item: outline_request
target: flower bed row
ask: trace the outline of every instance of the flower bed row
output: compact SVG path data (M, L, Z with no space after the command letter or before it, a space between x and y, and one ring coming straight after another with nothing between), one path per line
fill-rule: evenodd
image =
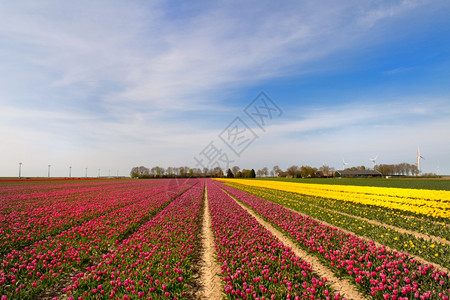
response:
M372 224L364 220L357 219L353 217L336 213L330 211L316 206L309 202L304 201L299 197L294 199L284 198L285 194L278 194L278 190L271 193L267 192L263 194L256 188L239 185L235 187L247 192L260 196L271 201L293 209L310 216L316 219L347 230L400 251L405 251L423 258L431 262L445 266L450 266L450 246L444 243L431 242L422 238L417 238L413 235L386 228L382 226Z
M270 181L238 179L232 181L252 186L274 188L280 190L299 193L306 195L334 199L366 205L370 205L410 212L410 213L431 218L435 220L439 220L447 222L450 216L450 191L410 189L343 185L337 185L315 184L274 181Z
M321 279L313 273L309 264L298 257L287 247L274 236L246 211L211 182L208 186L208 198L210 202L210 208L212 224L212 230L215 236L215 246L218 259L221 266L224 284L224 291L228 299L245 299L249 298L266 299L339 299L339 294L332 295L331 289L326 285L326 278Z
M217 182L214 182L219 186L250 207L265 219L281 229L304 249L317 256L330 266L334 272L342 276L351 278L353 283L368 295L376 299L449 299L450 291L450 275L436 270L431 266L422 264L412 259L405 253L387 251L384 246L378 247L372 242L368 242L355 235L345 233L335 228L324 225L312 218L302 216L280 205Z
M119 189L127 190L130 185L139 185L143 183L131 182L127 180L121 181L91 180L93 181L60 181L38 182L28 182L19 184L15 183L2 183L0 186L0 196L3 201L0 204L0 210L1 214L7 214L13 212L18 212L25 211L42 207L39 200L48 198L57 203L59 198L70 198L73 196L79 196L87 193L89 194L97 192L101 193L108 189L121 190Z
M0 294L10 298L30 298L49 286L59 281L62 275L70 271L74 268L78 269L88 264L96 257L104 253L113 245L134 231L143 223L165 206L172 200L165 193L155 194L154 188L149 188L146 193L140 195L141 199L130 205L125 206L62 232L57 235L34 243L32 247L26 247L21 250L13 250L4 257L0 271ZM180 192L188 188L188 186L183 186Z
M304 204L317 206L373 220L410 230L445 238L450 236L450 227L444 222L442 223L434 222L426 218L420 218L411 216L403 211L393 210L389 208L376 206L364 205L340 200L302 195L297 193L282 191L270 188L253 187L231 182L226 183L238 188L264 198L271 197L275 197L281 199L297 201L302 207Z
M103 256L103 260L97 265L86 268L86 272L78 274L73 280L73 285L63 290L70 299L81 299L102 298L126 299L135 298L156 299L165 298L176 299L184 296L186 292L186 285L192 278L192 262L197 252L198 237L201 230L201 211L204 186L204 180L202 183L195 186L173 201L168 206L131 236L122 242L116 251L111 252Z
M29 245L36 241L55 235L71 227L82 223L111 211L138 201L147 195L149 186L140 182L139 185L133 183L131 186L117 185L77 189L73 188L49 193L44 193L49 187L45 187L37 193L30 194L26 201L12 197L1 206L19 202L23 202L18 209L7 214L3 214L0 220L0 257L14 249L17 250ZM165 192L165 186L162 180L151 188L154 195Z

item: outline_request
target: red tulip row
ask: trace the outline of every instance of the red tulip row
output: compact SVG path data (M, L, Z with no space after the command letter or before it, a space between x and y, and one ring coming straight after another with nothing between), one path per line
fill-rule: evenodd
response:
M117 181L94 180L90 181L69 181L29 182L20 184L12 184L2 183L0 186L0 196L2 200L0 204L0 211L3 215L12 212L19 212L33 208L41 208L40 199L44 199L48 198L52 201L59 202L58 198L69 198L82 195L86 193L90 194L96 192L102 193L111 188L116 190L125 189L129 189L129 185L142 185L142 182L123 180L125 181ZM150 185L159 185L156 181Z
M298 257L287 247L274 236L255 219L232 199L211 182L208 185L208 198L210 202L210 209L217 256L222 270L223 280L225 284L224 291L228 299L245 299L249 298L260 299L338 299L342 297L337 293L333 296L326 282L326 278L321 279L314 274L309 264Z
M73 280L73 285L63 290L69 295L68 299L83 299L104 298L125 299L136 298L155 299L166 298L175 299L185 296L186 290L186 284L192 277L192 262L197 248L198 238L201 228L200 217L204 184L204 180L172 202L168 206L131 236L125 240L119 245L118 249L103 256L103 260L97 265L88 267L85 272L77 275Z
M42 239L59 233L69 228L111 211L138 201L148 193L148 184L138 183L131 182L127 185L117 185L77 188L48 192L49 189L58 185L44 186L40 185L41 189L38 193L30 193L27 201L23 200L21 195L17 194L2 202L1 206L5 207L9 205L15 210L7 214L3 214L0 220L0 257L14 249L20 249ZM157 186L154 182L153 194L164 192L166 187L161 180Z
M343 276L352 278L353 283L368 295L376 299L441 299L448 300L450 293L450 275L436 270L430 265L424 265L410 258L408 254L388 251L384 247L378 247L372 242L365 241L357 236L345 233L335 228L323 225L319 222L309 217L305 217L280 205L217 182L214 183L224 189L251 208L265 219L283 230L302 247L325 261L333 271Z
M10 298L29 298L61 279L63 274L70 271L74 268L80 268L91 262L94 258L105 252L116 243L134 231L171 200L167 193L160 193L160 187L151 187L144 192L137 194L138 198L134 199L133 203L122 207L100 216L92 219L85 223L70 228L58 234L36 242L32 246L19 250L13 250L5 256L0 266L0 294ZM111 199L95 199L104 204ZM119 193L119 202L125 199L120 200L123 195ZM188 187L180 187L180 192ZM131 191L134 185L130 185Z

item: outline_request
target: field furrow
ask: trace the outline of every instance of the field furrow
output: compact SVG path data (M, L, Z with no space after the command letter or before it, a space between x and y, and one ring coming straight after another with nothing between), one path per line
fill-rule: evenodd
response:
M250 207L263 218L277 227L297 242L299 246L320 258L338 275L352 278L352 282L360 288L368 297L381 298L394 296L403 299L408 299L419 297L445 299L450 295L450 274L436 270L433 266L421 264L404 253L395 251L388 251L385 246L378 247L375 243L364 240L355 235L344 232L333 227L323 225L312 218L303 216L278 204L243 192L234 188L217 183L235 197Z
M378 222L345 213L336 212L332 209L324 208L332 206L331 205L323 205L319 206L312 203L313 199L309 199L304 202L302 197L290 198L286 198L286 193L279 195L277 190L271 193L266 191L261 192L256 188L233 184L230 184L242 190L264 198L306 215L310 216L323 223L324 222L333 226L363 237L396 250L409 253L420 259L436 265L440 265L442 269L449 270L446 266L450 266L450 247L446 238L439 237L435 237L436 241L430 241L429 237L414 232L410 232L406 229L397 230ZM327 202L319 198L316 202L321 203ZM333 208L337 209L338 205L332 205Z
M385 224L429 235L434 235L442 239L450 240L450 230L449 225L444 222L436 222L423 217L419 217L406 214L403 212L388 208L367 205L363 205L339 200L320 197L313 197L291 192L282 191L272 188L258 188L240 184L236 182L226 182L228 184L266 199L277 199L282 204L293 207L302 207L306 206L313 210L317 207L328 209L341 213L379 222Z
M125 189L120 185L107 189L100 187L86 191L86 189L82 189L78 192L72 189L63 194L63 190L55 194L45 194L39 193L39 197L33 198L30 205L23 203L21 209L7 214L2 214L0 220L0 257L8 253L12 250L19 250L36 242L57 234L74 226L76 226L107 213L134 203L145 197L149 187L141 184L139 185L133 185L133 189ZM159 193L165 192L165 185L161 184L151 184L155 195ZM17 200L2 201L2 206L6 207ZM16 193L14 199L21 195Z
M448 221L450 214L450 191L409 189L391 188L360 186L350 186L309 184L305 183L276 182L276 184L265 181L241 179L239 182L246 185L260 187L276 186L276 189L290 192L294 192L310 196L315 196L366 205L371 205L408 212L418 215L428 217L438 221Z
M327 278L327 281L334 290L338 291L347 299L365 299L359 291L344 278L337 278L332 271L327 267L316 257L299 248L294 242L269 223L265 221L247 206L241 202L236 198L227 192L225 193L233 199L265 228L272 234L280 240L283 244L287 246L299 257L310 264L313 271L323 278Z
M116 298L123 299L138 298L155 299L166 298L175 299L186 296L186 285L192 278L192 263L198 251L197 246L201 228L200 216L204 183L200 183L195 186L173 201L162 211L119 245L117 250L104 255L100 263L86 268L86 272L78 274L73 280L73 284L63 291L67 293L68 299L90 298Z
M201 299L207 299L216 300L223 298L223 286L219 275L221 270L219 265L216 262L216 256L214 248L214 238L211 226L211 219L208 196L208 188L205 189L204 204L205 202L202 224L201 245L200 276L199 281L200 291L196 294L196 298Z
M217 256L222 270L222 279L225 283L224 290L227 299L237 299L256 298L263 299L288 299L298 297L302 299L313 297L315 299L331 299L333 295L332 291L325 278L322 279L315 275L310 265L304 261L272 234L244 209L214 184L209 184L208 189L213 233L215 237L215 244ZM342 298L338 294L334 294L335 299Z
M174 178L141 180L73 180L0 182L0 296L1 300L20 299L40 300L125 299L389 299L395 300L418 299L450 299L450 232L446 193L437 191L312 184L263 180Z
M0 294L10 298L20 298L29 299L56 283L68 273L74 269L80 269L92 262L94 258L108 251L110 247L132 233L172 200L166 193L154 193L154 187L150 187L146 194L142 194L139 201L93 219L87 222L64 231L55 236L35 242L32 246L19 250L13 250L4 257L0 271Z

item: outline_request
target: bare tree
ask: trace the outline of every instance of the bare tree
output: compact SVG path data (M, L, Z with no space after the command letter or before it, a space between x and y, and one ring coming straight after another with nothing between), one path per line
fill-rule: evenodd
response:
M176 167L173 167L174 174L175 176L179 176L180 174L180 168Z
M269 173L269 172L267 167L263 167L262 171L262 175L267 177Z
M419 174L419 170L417 166L415 165L411 165L411 175L416 176L420 175Z
M282 171L280 167L278 165L274 165L276 166L273 166L272 171L273 169L274 174L277 175Z
M140 167L133 167L130 173L130 176L133 178L137 178L146 177L150 175L150 170L147 168L143 166L138 166Z
M170 177L174 176L173 175L173 171L174 173L173 168L174 167L168 167L167 170L167 175Z
M200 168L194 168L193 170L194 172L194 176L197 177L201 176L201 174L202 172Z
M324 177L330 177L332 176L332 172L331 168L327 165L323 164L325 165L322 165L319 169L319 171L321 171Z
M240 171L240 167L238 166L233 166L231 169L234 175L235 175Z
M291 176L294 177L298 177L299 173L299 169L298 166L293 165L287 169L287 173Z
M214 177L223 177L224 175L223 170L218 166L213 169L211 171L212 174L210 174Z

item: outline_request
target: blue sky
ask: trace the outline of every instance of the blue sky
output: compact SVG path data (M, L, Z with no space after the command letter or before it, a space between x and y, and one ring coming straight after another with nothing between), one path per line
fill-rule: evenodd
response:
M294 164L320 166L324 163L340 170L343 158L352 166L371 165L369 159L378 154L377 163L414 163L418 146L426 160L421 161L423 172L450 174L450 54L450 3L446 1L242 1L62 1L3 1L0 8L0 176L18 176L18 162L23 162L23 176L47 176L47 164L52 164L52 176L67 176L71 165L73 176L84 176L86 166L90 176L116 174L127 175L133 166L196 166L195 160L211 141L241 168L259 168L277 165L284 169ZM218 136L236 117L240 117L258 137L237 157ZM260 128L245 114L243 109L264 91L283 112Z

